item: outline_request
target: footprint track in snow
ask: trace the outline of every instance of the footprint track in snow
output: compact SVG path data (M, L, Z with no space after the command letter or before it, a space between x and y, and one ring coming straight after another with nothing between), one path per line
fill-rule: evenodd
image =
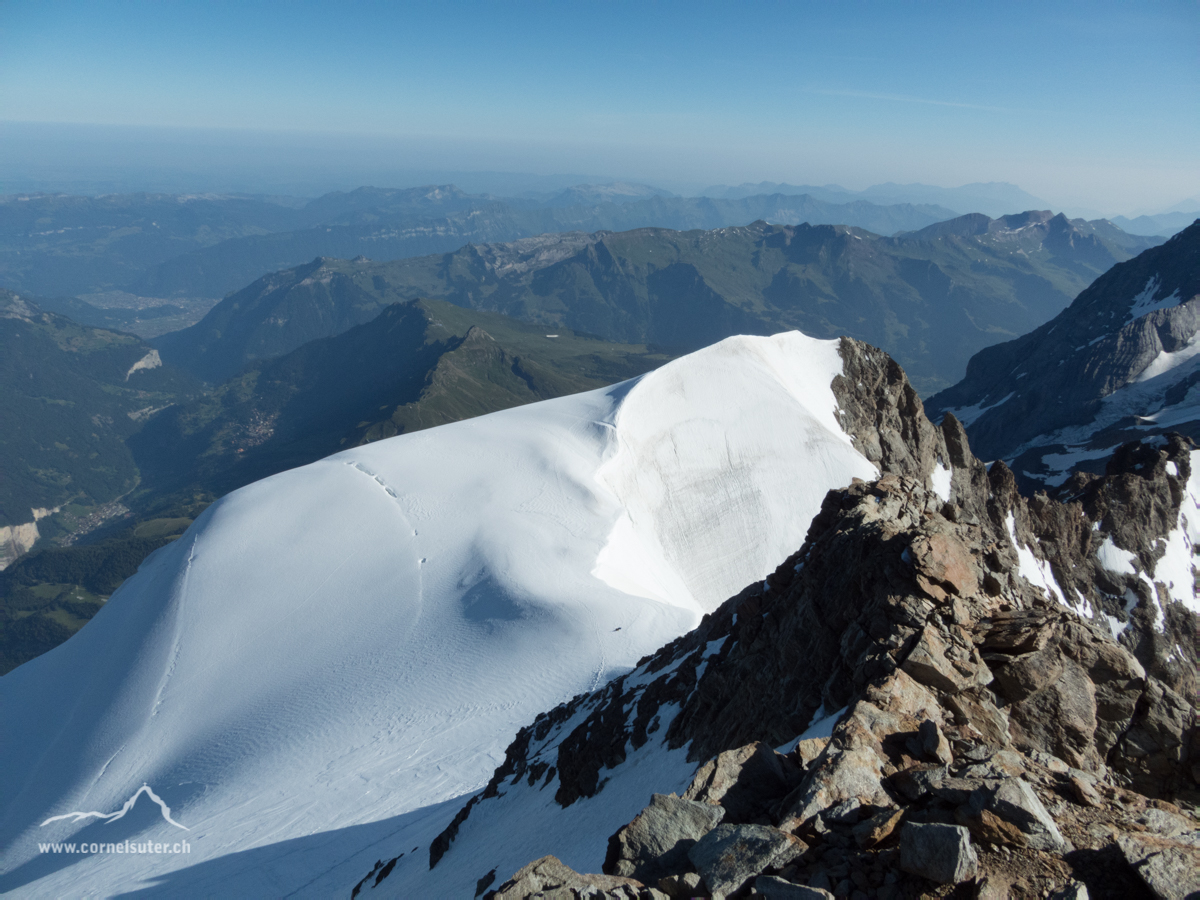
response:
M411 531L415 545L418 532L414 527L396 491L378 474L365 467L361 462L354 460L347 460L345 464L372 479L394 502L407 527ZM424 608L424 587L423 568L427 563L427 557L419 556L414 551L414 557L417 561L417 608L411 627L415 629L416 624L420 621Z

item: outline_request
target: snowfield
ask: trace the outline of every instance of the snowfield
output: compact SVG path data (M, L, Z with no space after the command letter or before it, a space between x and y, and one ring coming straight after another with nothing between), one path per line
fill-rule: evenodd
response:
M167 896L343 896L375 863L411 846L427 865L429 842L491 774L516 730L544 710L625 671L750 582L760 580L800 544L827 490L878 474L839 427L830 382L842 370L837 344L792 332L768 338L734 337L624 384L381 441L251 484L211 506L178 541L154 553L79 635L0 679L3 733L0 751L0 890L31 896L108 896L142 891ZM143 798L121 819L42 822L74 812L116 813L145 783L164 801L179 829ZM124 841L187 842L188 852L133 854L103 848ZM88 843L87 853L40 852L49 843ZM479 873L462 873L463 883L443 886L471 897Z

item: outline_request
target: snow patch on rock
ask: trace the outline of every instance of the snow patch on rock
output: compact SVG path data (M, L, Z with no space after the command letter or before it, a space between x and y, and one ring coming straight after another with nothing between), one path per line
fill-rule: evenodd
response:
M1119 574L1133 575L1136 571L1133 563L1137 558L1135 553L1123 549L1116 546L1111 535L1108 535L1096 552L1097 559L1106 570Z
M951 496L952 468L945 466L940 458L930 477L932 489L944 502L950 502Z
M1060 605L1082 614L1086 614L1076 605L1068 601L1054 576L1050 563L1037 558L1029 548L1019 542L1016 534L1014 513L1010 511L1006 519L1006 527L1011 540L1018 554L1020 575L1032 584L1042 589L1049 599L1057 600Z

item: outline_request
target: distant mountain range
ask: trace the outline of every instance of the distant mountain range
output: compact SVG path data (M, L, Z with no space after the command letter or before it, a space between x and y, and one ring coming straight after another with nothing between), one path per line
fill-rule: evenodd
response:
M974 183L955 188L947 188L916 183L908 184L882 183L857 192L837 185L791 185L783 183L763 182L758 184L743 184L735 187L720 185L704 189L704 195L716 198L734 199L759 194L777 193L787 195L806 194L825 202L844 203L861 200L884 205L902 203L939 206L955 210L961 214L976 212L996 217L1024 210L1046 207L1047 203L1012 184L1000 182Z
M625 203L653 197L676 197L672 192L648 185L624 182L614 182L606 184L582 184L551 192L530 192L520 195L520 199L529 201L531 205L547 207L564 207L594 205L601 203ZM507 202L514 203L512 198Z
M1144 215L1131 219L1121 216L1113 217L1111 221L1123 230L1132 234L1145 235L1160 235L1166 237L1172 236L1187 227L1200 216L1200 200L1189 212L1170 212L1154 215Z
M75 309L76 319L108 327L127 327L147 337L189 324L205 312L204 298L217 299L267 273L319 256L396 258L452 251L466 244L505 241L565 230L591 231L659 227L681 230L745 225L759 218L777 224L842 224L890 236L975 211L996 217L1047 205L1015 186L1001 183L965 185L961 188L884 184L856 192L839 187L773 183L709 188L709 196L683 198L649 185L617 183L584 184L549 192L527 192L513 199L466 193L449 184L400 189L365 187L311 199L225 195L114 194L94 197L54 194L0 196L0 284L28 293L94 304L96 310ZM1191 221L1187 209L1115 222L1133 233L1168 236ZM177 308L156 309L170 299Z
M252 361L281 355L308 341L338 333L374 317L385 304L424 297L445 299L459 306L495 311L551 329L566 328L621 342L658 345L682 353L737 333L768 334L792 328L820 338L848 334L887 348L903 364L920 390L930 392L960 378L971 355L988 344L1033 329L1065 307L1087 284L1114 264L1157 242L1128 235L1108 223L1068 219L1045 212L1032 212L997 220L971 215L887 239L857 227L756 224L687 233L663 229L546 235L510 243L466 246L452 253L386 262L321 259L265 277L222 301L197 325L155 340L165 358L212 382L228 378Z
M469 242L504 241L565 230L620 230L648 226L682 229L745 225L757 219L788 223L808 222L853 225L884 234L919 228L954 215L953 210L931 205L876 204L852 198L834 203L807 197L772 195L732 199L678 198L648 186L620 184L578 186L551 194L507 200L465 193L450 185L403 189L366 188L329 194L307 202L273 198L143 194L84 197L57 195L0 197L0 284L44 296L75 296L104 305L103 294L117 291L148 298L218 298L269 272L296 265L315 256L397 258L455 250Z
M1116 445L1174 431L1200 440L1200 263L1200 225L1198 221L1165 243L1113 268L1097 280L1056 317L1021 338L984 349L970 360L964 380L930 398L926 405L933 417L950 411L963 422L978 454L987 459L1004 458L1027 484L1054 486L1064 483L1073 470L1101 467Z
M221 296L272 270L289 267L319 255L347 257L365 255L375 259L395 259L456 250L466 244L504 241L566 231L622 230L650 226L680 230L744 225L759 219L785 223L826 222L852 225L887 234L921 227L949 217L952 211L936 207L880 206L862 201L835 205L805 197L772 195L732 200L660 197L584 206L532 207L500 201L481 201L441 217L416 217L397 213L386 207L360 210L315 228L232 239L176 258L152 268L133 286L136 293L166 297L181 295Z

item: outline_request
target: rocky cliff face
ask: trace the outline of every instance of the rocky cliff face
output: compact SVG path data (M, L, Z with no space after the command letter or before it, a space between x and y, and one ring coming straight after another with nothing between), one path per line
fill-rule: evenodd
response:
M1180 436L1121 448L1103 476L1078 475L1062 498L1024 498L1003 462L988 469L972 455L963 428L952 415L934 427L898 366L879 350L847 339L842 346L846 374L833 383L846 428L882 477L830 492L802 547L761 584L752 585L623 677L544 714L518 734L487 788L468 803L430 848L429 865L478 866L482 894L495 878L494 848L472 839L472 827L527 795L549 795L564 812L634 786L648 759L676 750L700 767L682 796L662 793L608 841L603 875L582 876L553 857L536 860L498 888L495 897L828 896L946 896L952 885L973 882L980 896L1141 896L1184 896L1200 888L1200 830L1185 808L1199 800L1200 750L1195 724L1196 609L1191 570L1196 510L1192 444ZM355 891L387 887L383 861ZM549 828L544 847L552 852L557 836Z
M1200 381L1200 302L1200 225L1199 221L1163 244L1111 269L1080 294L1062 314L1023 337L985 349L971 358L964 381L931 397L927 405L933 419L948 411L955 413L966 426L976 452L984 458L1008 459L1021 480L1033 485L1058 485L1082 462L1099 471L1114 448L1124 442L1173 431L1200 438L1200 395L1193 390Z

